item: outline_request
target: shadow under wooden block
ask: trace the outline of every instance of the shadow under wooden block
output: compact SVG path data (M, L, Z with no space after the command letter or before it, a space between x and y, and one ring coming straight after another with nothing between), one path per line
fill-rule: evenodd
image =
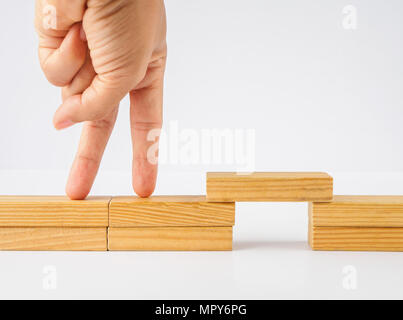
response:
M111 251L232 251L232 227L147 227L145 228L109 228L108 235L108 249Z
M192 226L196 227L219 226L233 226L235 222L235 203L213 203L207 202L205 196L153 196L148 198L133 197L113 197L110 204L109 219L109 227L181 227L179 226L188 227Z
M403 251L403 196L334 196L334 201L327 203L309 203L309 241L310 245L313 250L331 251Z
M5 251L107 251L107 228L80 228L40 227L0 227L0 250Z
M108 227L108 208L111 197L90 197L86 200L78 201L74 201L62 196L0 196L0 227Z
M211 172L207 174L207 200L212 202L243 201L255 202L258 201L276 202L331 201L333 197L333 178L326 173L318 172L258 172L250 173L220 172Z

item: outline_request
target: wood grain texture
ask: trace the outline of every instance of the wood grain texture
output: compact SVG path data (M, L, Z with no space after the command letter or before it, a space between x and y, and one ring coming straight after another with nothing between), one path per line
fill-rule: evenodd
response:
M0 196L0 227L108 227L108 208L111 197L90 197L86 200L80 201L74 201L62 196Z
M313 250L326 251L403 251L403 228L370 228L348 227L313 227L310 231L310 238L309 242Z
M214 202L219 201L223 202L232 201L249 201L253 202L258 201L296 202L303 201L331 201L333 197L333 178L326 173L316 172L257 172L249 174L241 174L233 172L211 172L207 174L207 200Z
M131 227L186 226L233 226L235 222L235 203L209 203L204 196L154 196L149 198L127 197L114 197L110 204L110 216L109 214L110 227Z
M403 227L403 196L334 196L333 202L324 203L311 203L309 211L310 215L310 219L313 227L325 226L330 227Z
M114 251L228 251L232 250L232 227L149 227L147 228L109 228L108 235L108 242L109 250Z
M57 227L53 228L41 227L0 227L0 250L7 251L107 251L107 228L61 228Z

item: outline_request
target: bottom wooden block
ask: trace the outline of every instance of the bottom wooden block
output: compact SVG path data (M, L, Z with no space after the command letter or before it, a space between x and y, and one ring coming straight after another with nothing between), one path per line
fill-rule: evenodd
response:
M147 227L145 228L109 228L108 235L108 246L111 251L232 251L232 227Z
M19 251L107 251L107 228L67 228L53 227L49 228L45 227L29 227L25 228L17 227L2 227L0 230L0 250Z
M403 251L403 228L371 228L349 227L315 227L310 228L309 237L309 241L312 249L322 251Z

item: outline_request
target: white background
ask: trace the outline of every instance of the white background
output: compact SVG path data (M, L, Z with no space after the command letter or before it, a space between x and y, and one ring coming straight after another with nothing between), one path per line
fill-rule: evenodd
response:
M403 194L403 154L401 146L403 109L402 89L403 77L403 3L397 0L334 1L326 0L239 1L235 0L167 0L169 57L166 79L164 114L166 125L175 120L181 129L256 129L255 169L259 171L303 170L328 171L335 177L335 194ZM306 244L307 222L306 204L237 204L234 253L0 253L0 298L51 298L403 298L403 255L399 253L357 253L311 252ZM54 111L60 103L59 89L49 86L41 72L37 59L37 40L33 27L34 1L16 0L2 4L0 24L1 112L0 143L0 194L64 194L64 185L79 137L79 127L60 132L53 130L51 122ZM128 100L121 104L121 112L92 194L131 194L131 147L128 120ZM205 194L205 171L235 170L235 165L177 165L169 163L161 167L156 194ZM357 30L345 30L342 26L344 6L352 4L358 10ZM357 272L357 290L346 290L343 286L343 267L353 265ZM56 290L44 290L45 266L55 266L57 273Z

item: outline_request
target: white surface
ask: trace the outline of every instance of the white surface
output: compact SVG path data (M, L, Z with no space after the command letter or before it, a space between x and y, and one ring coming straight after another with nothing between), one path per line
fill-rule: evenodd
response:
M182 130L188 128L200 133L202 129L256 129L255 166L257 171L323 170L332 173L335 179L335 194L403 194L403 125L403 37L402 0L396 0L305 0L252 0L247 3L243 0L167 0L169 56L166 80L164 115L166 127L173 122ZM0 253L0 298L307 298L403 298L403 253L339 253L311 252L306 244L307 222L306 204L242 204L237 206L234 253ZM78 141L79 127L59 133L52 128L51 119L60 101L59 89L50 87L41 73L37 59L37 39L33 29L33 1L15 0L2 4L0 24L1 114L0 139L0 194L62 194L69 167ZM131 157L127 99L122 104L119 118L92 194L131 194L130 163ZM203 194L205 190L205 171L236 169L234 164L206 165L188 165L168 163L161 166L156 194ZM352 3L357 8L358 22L356 31L342 29L343 8ZM343 289L343 267L352 265L357 270L357 290ZM57 273L56 290L45 290L43 268L54 265Z

